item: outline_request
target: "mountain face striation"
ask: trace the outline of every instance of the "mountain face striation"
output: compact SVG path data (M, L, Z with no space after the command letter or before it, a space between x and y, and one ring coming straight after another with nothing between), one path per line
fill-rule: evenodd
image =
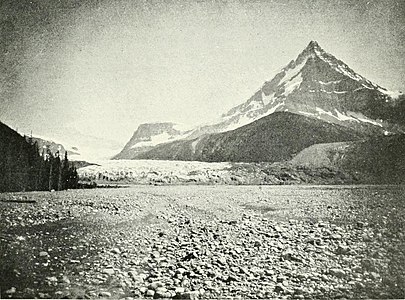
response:
M338 135L335 139L330 135L326 140L333 143L347 139L352 140L354 136L361 137L404 132L405 120L405 103L403 94L391 92L359 75L344 63L322 49L316 41L312 41L300 54L269 81L265 82L247 101L233 108L221 116L218 122L185 131L175 131L173 123L144 124L140 126L123 150L116 158L123 159L135 159L139 158L188 160L192 159L214 161L224 160L255 161L270 158L259 154L255 159L249 156L238 155L234 156L227 154L238 151L242 153L244 149L226 149L227 155L218 155L218 147L236 147L242 147L242 143L233 142L229 144L217 141L222 137L227 139L248 138L249 142L258 145L255 140L242 134L244 126L256 122L277 112L286 112L277 117L266 119L279 129L293 125L288 123L292 114L302 116L301 120L311 123L311 131L321 126L332 126L332 124L347 135ZM260 138L272 145L275 141L270 140L276 128L265 129L269 136ZM311 132L303 132L303 128L296 127L294 133L298 133L296 138L303 139ZM277 144L286 146L291 136L279 135ZM212 152L216 155L197 155L199 147L205 148L204 153ZM302 140L301 145L308 145L307 141ZM318 142L324 139L318 135ZM273 124L277 120L281 124ZM273 147L267 151L274 151ZM209 149L210 144L213 148Z

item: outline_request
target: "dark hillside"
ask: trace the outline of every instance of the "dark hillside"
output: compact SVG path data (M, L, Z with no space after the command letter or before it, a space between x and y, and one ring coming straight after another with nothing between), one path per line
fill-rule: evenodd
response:
M192 160L212 162L226 161L235 162L275 162L288 160L303 149L315 144L358 140L363 136L351 129L335 124L287 112L276 112L247 125L228 132L207 135L201 138L188 141L180 141L164 144L144 153L140 153L136 158L147 159Z
M33 190L36 183L32 179L33 175L35 178L34 170L34 166L40 158L35 145L31 145L19 134L4 124L0 122L0 192L9 191Z
M293 167L303 166L307 169L316 170L322 168L329 168L336 169L350 175L357 183L380 184L392 184L405 183L405 135L401 134L396 134L398 135L374 137L352 142L321 144L317 144L307 148L302 151L290 161Z
M63 160L59 153L53 154L50 149L43 149L42 157L38 150L38 144L31 139L23 137L6 125L0 122L0 192L28 191L39 190L59 190L77 187L78 178L76 169L69 164L66 152Z
M342 169L358 176L360 181L363 182L379 184L384 184L405 183L405 135L396 135L392 136L372 138L362 142L355 142L347 149L347 153L343 158L341 164Z

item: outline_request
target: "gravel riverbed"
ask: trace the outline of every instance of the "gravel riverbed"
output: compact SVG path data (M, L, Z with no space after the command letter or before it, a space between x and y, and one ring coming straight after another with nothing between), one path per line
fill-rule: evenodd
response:
M0 195L1 258L0 263L1 278L0 285L2 298L175 298L179 299L238 298L260 299L265 298L299 299L328 298L405 298L405 186L135 186L130 188L81 190L54 192L9 193Z

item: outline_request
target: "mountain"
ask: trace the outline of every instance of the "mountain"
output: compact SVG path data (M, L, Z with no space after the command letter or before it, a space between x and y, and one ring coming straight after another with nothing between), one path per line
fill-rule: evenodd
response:
M63 152L66 150L71 161L91 161L91 162L108 159L112 157L121 149L123 145L115 141L97 137L87 134L70 127L63 127L63 133L48 131L49 136L34 134L33 140L37 142L40 149L44 146L49 146L52 152L58 151Z
M164 143L171 142L177 140L186 138L190 132L181 128L181 126L177 124L166 122L160 123L153 123L141 124L135 132L129 141L124 147L122 151L113 158L116 159L124 159L128 157L133 157L139 153L147 151L151 149L155 146Z
M41 149L49 147L49 148L52 153L56 153L58 150L63 156L66 151L67 151L68 155L80 155L77 148L73 147L72 149L65 149L65 148L62 144L58 143L55 142L51 140L33 136L32 138L31 136L32 141L37 143L39 151L41 151Z
M120 154L115 158L126 159L133 159L145 157L154 158L151 154L140 155L145 152L156 153L152 147L172 141L183 139L172 146L177 148L181 144L189 144L188 140L192 140L208 134L227 132L234 130L277 112L288 112L333 124L339 125L355 131L360 135L369 135L369 136L404 132L405 124L405 96L400 92L396 93L391 92L359 75L344 63L322 49L317 42L311 41L305 49L293 60L276 74L272 80L266 82L245 102L229 110L215 123L198 127L186 132L177 133L172 136L169 132L170 139L155 139L156 142L144 148L135 145L138 129L131 140ZM146 134L143 138L151 142L152 138ZM128 151L129 147L135 147L136 151ZM156 126L151 124L143 124L150 126ZM168 155L164 155L169 159Z
M247 123L277 111L287 111L320 119L325 121L359 129L368 127L381 132L394 126L388 123L400 124L404 125L404 119L405 113L402 93L393 93L368 80L355 72L344 63L322 49L317 42L311 41L301 54L267 82L246 102L233 108L221 117L225 119L233 120L229 129L237 128L241 124Z
M405 145L405 134L397 134L390 136L378 136L359 141L321 144L316 144L305 149L296 155L290 162L292 166L297 168L304 167L305 169L314 170L322 168L336 169L347 174L351 174L354 179L359 183L388 184L405 183Z
M364 137L355 130L339 125L288 112L277 112L232 131L207 135L191 140L181 140L157 146L147 152L139 153L136 157L140 159L187 160L192 160L214 162L224 161L239 162L258 162L262 161L271 162L288 160L302 150L314 144L357 140Z

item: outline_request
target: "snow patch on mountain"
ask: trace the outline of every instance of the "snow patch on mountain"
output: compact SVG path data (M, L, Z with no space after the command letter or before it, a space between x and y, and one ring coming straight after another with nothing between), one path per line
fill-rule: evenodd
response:
M170 141L170 139L172 136L166 132L163 132L163 133L156 135L151 136L150 139L144 138L142 138L143 141L137 143L130 148L136 148L148 146L155 146L161 143L164 143Z
M257 119L248 117L246 114L241 114L238 118L236 122L232 123L221 131L223 132L230 131L246 125L255 121Z
M292 79L296 76L297 76L306 63L309 57L308 57L304 60L298 65L290 69L284 69L285 74L286 73L279 83L279 86L286 82L291 80Z
M399 98L399 97L404 94L400 91L391 91L384 89L380 87L376 88L382 93L387 95L392 98L395 99Z
M273 113L279 108L285 105L285 102L283 102L285 101L281 102L270 108L264 115L265 116L267 116ZM262 117L261 115L259 118L258 116L258 119ZM286 110L287 112L287 109Z
M377 120L373 120L367 117L360 113L352 112L348 112L348 115L355 118L360 121L365 123L369 123L380 127L384 127L383 126L380 121L379 123Z
M299 73L285 85L285 90L283 94L284 96L288 96L290 94L296 89L300 86L303 80L303 79L300 73Z
M349 92L347 91L333 91L333 93L338 94L344 94Z
M336 84L342 81L340 80L334 81L324 82L320 80L318 81L321 85L325 85Z
M347 115L340 112L336 109L335 108L336 115L337 113L337 118L342 121L351 121L360 122L359 120L352 117L348 116Z
M362 84L363 87L368 89L372 90L375 89L364 84Z
M239 115L236 121L232 123L226 127L222 130L220 131L223 132L230 131L249 124L257 120L273 113L279 108L283 106L286 103L282 102L280 102L275 105L270 107L265 113L256 115L257 116L251 117L247 114L247 113Z
M328 115L334 118L338 118L335 116L334 116L332 112L326 111L318 107L316 107L316 111L319 112L317 113L321 115L324 114Z
M178 131L183 132L190 131L194 129L194 126L193 126L186 124L181 124L177 123L173 125L173 129Z
M262 94L262 101L264 106L268 105L269 103L273 104L276 98L275 97L274 98L275 94L274 92L270 94L267 96L266 96L263 91Z
M313 113L302 111L298 111L298 113L306 116L311 116L312 117L316 115Z
M376 126L383 127L383 125L381 121L373 120L367 117L360 113L351 112L347 112L347 114L343 113L336 109L335 108L333 112L325 110L319 107L316 107L314 112L304 111L297 111L297 113L307 116L312 117L319 119L325 119L325 115L327 121L332 121L330 120L335 119L337 121L342 122L351 121L359 123L361 122L368 123L372 124Z

